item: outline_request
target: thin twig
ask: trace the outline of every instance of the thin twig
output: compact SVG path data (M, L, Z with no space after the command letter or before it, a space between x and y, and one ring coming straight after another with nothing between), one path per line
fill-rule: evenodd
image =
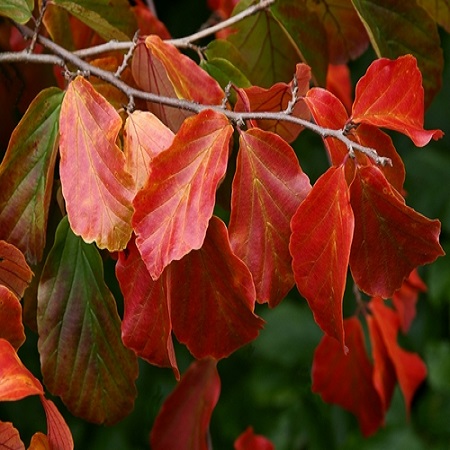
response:
M115 73L116 78L120 78L121 75L128 65L128 63L131 58L136 47L138 43L139 33L139 29L135 34L133 38L132 44L129 49L127 53L125 54L121 65L120 65Z
M33 53L37 40L38 34L39 34L42 22L47 6L47 0L42 0L42 5L40 13L37 19L36 19L34 32L31 41L30 45L27 50L28 53Z

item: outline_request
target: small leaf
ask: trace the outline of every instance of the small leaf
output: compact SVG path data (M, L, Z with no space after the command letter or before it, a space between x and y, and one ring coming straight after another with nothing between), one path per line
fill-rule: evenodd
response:
M294 280L291 265L291 257L289 252L290 222L295 211L311 189L308 177L303 173L293 149L277 135L257 128L253 128L241 133L236 172L233 183L232 202L229 230L231 245L234 253L244 261L252 273L256 288L257 300L262 303L267 302L272 307L276 306L294 285ZM247 220L251 213L251 221Z
M384 421L384 415L380 398L372 382L373 368L367 355L364 343L364 336L362 327L357 317L352 317L344 321L346 340L349 350L348 355L344 355L338 342L325 334L315 351L312 370L312 388L313 392L319 393L325 402L337 404L356 415L362 432L366 437L376 432Z
M248 427L242 434L238 436L234 443L234 450L275 450L274 446L265 436L254 434L253 427Z
M39 338L38 347L41 359L41 368L46 386L52 394L59 396L73 414L92 422L110 424L116 422L128 414L133 407L136 390L134 382L137 376L137 363L134 354L123 346L120 334L120 321L114 299L103 279L103 267L101 258L94 245L89 245L73 234L65 217L61 222L56 233L55 242L49 254L42 273L38 293L38 305L37 318Z
M40 432L36 432L38 433L33 434L30 444L30 445L27 450L55 450L50 447L50 445L48 439L46 435Z
M8 17L14 21L19 23L24 24L29 21L32 15L34 3L33 0L2 0L0 7L0 16Z
M342 304L347 275L347 270L353 234L354 222L353 212L350 206L348 187L345 178L344 166L329 168L316 182L308 195L298 208L291 221L292 236L290 242L290 251L293 258L292 266L297 287L302 296L307 300L312 311L316 322L326 334L338 340L346 353L344 338Z
M58 149L58 123L63 92L56 88L42 90L33 101L11 136L7 151L0 167L0 183L2 187L0 191L0 237L17 246L25 255L30 264L36 264L41 260L45 244L49 204L51 197L55 163Z
M180 259L192 250L202 247L209 221L213 212L216 190L226 171L232 127L227 119L223 114L210 110L206 110L186 120L175 137L172 145L152 160L150 177L143 189L137 193L134 202L135 211L132 223L137 236L136 244L153 279L157 279L165 268L171 261Z
M60 150L61 159L60 168L62 191L65 200L69 222L74 233L81 236L88 243L95 241L99 248L106 248L110 251L116 251L125 248L131 234L132 200L134 193L132 176L125 170L125 156L115 143L122 124L120 116L110 104L92 88L91 84L82 77L77 77L69 86L62 105L60 120L61 135Z
M13 401L21 399L31 395L43 395L43 389L41 384L23 364L17 355L15 350L9 342L0 337L0 401Z
M73 450L74 444L71 432L64 419L53 402L47 399L43 396L40 397L46 415L47 423L47 435L50 448L60 450Z
M350 260L350 266L354 280L363 291L372 296L379 296L385 298L391 297L396 289L400 288L404 278L408 276L415 267L432 262L444 253L439 243L440 224L439 220L429 220L406 205L403 198L388 182L379 169L374 165L358 168L355 179L350 187L351 203L355 216L355 228Z
M432 139L440 139L444 134L439 130L423 130L424 116L424 105L422 79L415 58L408 54L394 61L382 58L373 62L365 74L357 84L351 120L355 123L368 123L379 127L383 127L398 131L410 137L416 146L423 147Z
M215 360L209 358L193 362L173 391L165 401L156 419L151 434L150 441L152 450L176 449L181 450L208 450L208 437L209 423L220 394L220 380L217 370Z
M0 338L8 341L14 348L16 350L24 343L25 339L24 327L22 321L22 308L19 301L10 290L5 287L0 285Z
M254 314L255 298L255 289L251 275L245 264L232 252L224 223L214 215L211 219L206 237L201 249L191 252L179 261L174 261L169 268L170 292L170 305L174 332L179 342L184 343L197 359L209 356L218 359L226 357L239 348L256 338L264 321Z
M8 422L0 422L0 448L7 450L25 450L25 446L21 440L18 430L14 427L12 423Z

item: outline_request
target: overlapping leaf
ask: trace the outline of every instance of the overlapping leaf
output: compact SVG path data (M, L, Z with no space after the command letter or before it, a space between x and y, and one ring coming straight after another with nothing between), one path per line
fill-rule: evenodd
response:
M0 284L6 287L19 299L23 296L25 291L32 279L33 274L30 268L26 262L23 254L15 246L4 241L0 241Z
M111 424L126 416L132 409L136 392L134 382L137 375L137 365L135 355L123 346L120 334L120 321L113 296L104 282L102 261L95 247L87 244L80 238L74 235L65 217L58 227L55 239L55 243L48 257L41 277L38 294L38 312L37 317L39 337L38 346L41 358L41 366L45 383L50 392L61 397L68 408L74 414L92 422Z
M335 337L345 351L342 309L342 303L345 286L354 226L354 216L350 205L348 188L345 178L344 166L329 168L316 182L308 195L298 208L291 221L292 234L289 247L293 260L292 265L296 284L299 291L308 302L317 323L327 335Z
M125 156L115 143L122 124L120 116L110 104L92 88L91 84L82 77L77 77L69 86L62 105L60 119L61 138L60 149L61 160L60 165L60 172L63 196L66 202L67 213L72 230L89 243L95 241L99 248L106 248L112 252L125 248L131 234L132 199L134 195L134 185L132 177L125 169Z
M178 260L194 249L198 249L202 246L209 220L212 216L217 186L225 174L229 150L229 140L233 129L223 114L208 109L199 114L187 119L175 137L172 145L153 159L149 181L134 199L135 212L133 218L133 226L137 235L137 246L153 279L157 279L168 264L174 260Z
M58 122L61 104L64 95L62 91L56 88L49 88L41 92L33 101L11 137L7 151L0 167L0 183L2 187L0 191L0 237L17 246L25 255L30 264L36 264L42 257L45 241L49 205L53 181L53 174L58 147Z
M211 356L216 359L224 358L237 349L256 338L264 322L253 313L255 302L255 289L251 274L246 266L231 250L226 227L221 220L214 216L211 219L206 237L201 249L191 252L179 261L174 261L169 268L170 286L170 305L174 333L179 341L185 344L196 358Z
M168 303L168 297L166 277L165 272L156 282L152 279L132 239L126 250L120 253L116 268L116 273L124 299L124 315L121 328L123 341L126 346L134 350L138 356L155 365L165 367L172 367L176 378L180 378L177 366L171 334L172 328Z
M417 0L417 4L427 11L436 22L440 25L448 32L450 32L450 4L449 0L442 0L438 1L432 0Z
M14 348L16 350L22 345L25 340L25 335L22 320L22 308L19 301L10 290L0 284L0 338L8 341Z
M351 186L351 203L355 216L355 228L350 261L350 265L353 277L360 288L371 296L379 296L385 298L391 297L396 289L400 288L403 281L415 267L432 262L444 253L439 243L440 224L438 220L432 220L428 219L406 205L403 198L387 181L379 169L372 165L358 168L355 179Z
M256 288L258 302L267 302L272 306L278 304L292 287L294 282L291 266L291 257L289 252L290 222L295 211L311 189L308 177L303 173L293 149L277 135L255 128L241 133L236 172L233 184L232 204L229 228L231 245L235 254L244 261L252 273Z
M45 411L47 422L47 435L49 444L51 449L66 450L73 450L74 446L72 435L64 419L53 402L47 399L43 396L41 396L41 402Z
M21 440L18 430L14 427L12 423L8 422L0 422L0 448L11 450L25 450L25 446Z
M381 401L372 381L373 367L366 353L363 330L359 321L355 316L344 321L344 325L346 337L346 343L349 349L348 355L344 355L337 340L325 335L315 351L312 372L312 390L320 394L324 401L337 404L356 415L362 432L366 436L373 434L384 423L384 413Z
M183 450L205 450L209 449L208 438L209 423L220 394L220 379L217 371L215 359L207 358L192 363L174 390L165 401L156 419L151 434L150 441L152 450L178 449Z
M34 4L33 0L2 0L0 7L0 16L4 16L9 18L19 23L24 24L31 18Z

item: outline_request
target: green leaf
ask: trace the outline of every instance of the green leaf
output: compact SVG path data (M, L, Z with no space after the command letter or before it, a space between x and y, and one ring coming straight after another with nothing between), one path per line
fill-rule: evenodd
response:
M427 13L414 2L400 2L396 0L352 0L355 7L369 35L372 44L378 56L393 59L406 54L411 54L416 57L419 68L422 73L425 92L425 105L428 106L442 85L443 56L436 24Z
M98 33L104 40L113 40L126 41L130 39L138 28L134 17L126 0L81 0L77 1L63 0L54 0L54 4L63 8Z
M9 18L19 23L24 24L31 18L33 9L34 1L32 0L2 0L0 7L0 16L4 16Z
M448 32L450 32L450 0L417 0L417 4L427 11L434 20L440 25Z
M120 320L114 299L103 279L103 268L101 258L95 246L87 244L80 238L74 235L69 226L67 218L63 218L57 230L54 245L49 254L42 274L38 291L38 309L37 318L39 338L38 345L44 382L51 393L60 396L65 404L72 413L94 423L112 424L123 418L132 410L136 394L135 381L138 369L135 354L124 347L121 339Z
M36 264L42 257L45 244L48 212L52 189L54 167L57 154L59 137L59 118L61 105L64 94L60 89L50 88L41 92L31 104L21 121L12 134L6 154L0 168L0 184L2 188L0 192L0 238L18 247L24 254L29 263Z
M426 360L429 371L429 382L434 389L443 393L450 393L450 343L445 341L429 343L426 349Z

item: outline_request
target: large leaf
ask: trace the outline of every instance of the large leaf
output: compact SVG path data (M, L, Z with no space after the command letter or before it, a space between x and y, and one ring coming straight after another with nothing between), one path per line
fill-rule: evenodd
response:
M125 248L131 234L132 199L134 195L134 181L125 168L125 156L115 143L123 121L114 108L94 90L90 83L81 77L77 77L69 86L62 105L60 119L61 138L60 149L61 160L60 169L62 192L65 199L68 217L73 231L89 243L95 241L99 248L106 248L112 252Z
M25 291L32 279L33 274L30 268L26 262L23 254L15 246L4 241L0 241L0 285L6 286L19 300L23 296Z
M33 10L34 2L33 0L2 0L0 7L0 16L4 16L9 18L19 23L24 24L29 21L32 15Z
M181 450L205 450L209 448L208 441L209 423L220 394L220 380L216 366L216 362L212 359L208 358L198 361L194 361L183 376L180 382L165 401L155 421L151 434L151 449L156 450L176 449Z
M116 273L124 299L124 313L122 325L122 338L125 345L135 351L138 356L155 365L165 367L172 367L177 380L179 376L171 334L172 328L168 303L167 283L165 273L156 281L152 279L138 251L133 238L129 243L127 249L119 253L119 258L116 267Z
M355 179L351 186L351 203L355 216L355 229L350 259L350 265L353 277L360 288L371 296L379 296L385 298L391 297L396 289L400 288L403 281L415 267L433 262L436 258L444 254L439 242L440 224L438 220L432 220L428 219L406 205L403 198L388 182L379 169L374 165L358 168Z
M49 444L52 449L65 450L73 450L74 444L71 432L64 419L53 402L47 399L43 396L40 396L41 402L45 411L47 422L47 433Z
M133 218L133 226L137 236L137 246L153 279L157 279L165 268L171 261L180 259L192 250L202 246L209 220L213 212L216 190L226 171L232 127L223 114L208 109L199 114L187 119L175 137L172 145L152 160L150 177L143 189L137 193L134 202L135 212Z
M103 279L103 268L100 256L94 245L89 245L73 234L65 217L58 227L54 245L49 254L41 278L38 293L38 307L37 318L39 337L38 346L41 358L41 367L45 383L50 392L61 397L63 401L72 413L92 422L109 424L118 421L131 411L136 393L134 381L137 376L137 365L135 355L123 346L120 333L120 321L114 299Z
M311 189L308 177L303 173L293 149L277 135L257 128L253 128L241 133L239 150L235 177L233 183L232 203L229 227L231 245L234 253L244 261L252 273L256 288L257 300L262 303L267 301L270 306L275 306L283 299L294 283L289 250L290 222L295 211Z
M54 167L58 148L58 123L63 92L56 88L49 88L39 93L30 106L11 136L7 151L0 167L0 184L2 188L0 192L0 237L15 245L23 252L30 263L35 265L42 257L45 244L48 211L52 188Z
M0 284L0 338L8 341L14 348L16 350L24 343L25 339L24 327L22 321L22 308L19 301L10 290Z
M417 58L419 67L423 75L425 91L425 104L429 105L434 96L439 90L442 84L443 56L436 24L427 13L414 2L410 1L384 0L351 0L355 7L369 35L373 47L379 57L384 57L393 59L406 54L412 54ZM409 85L409 81L404 83L401 92ZM417 91L414 87L412 93Z
M11 450L25 450L25 446L21 440L18 430L9 422L0 422L0 448Z
M196 358L211 356L217 359L224 358L237 349L256 338L264 322L253 313L255 302L255 289L251 275L247 267L231 250L226 227L221 220L212 216L202 249L187 254L181 261L174 261L169 268L170 288L170 305L174 332L178 340L186 345Z
M355 316L344 321L346 340L349 350L348 355L344 355L337 341L325 335L315 351L312 372L312 390L320 394L324 401L337 404L356 415L362 432L366 436L373 434L384 423L384 415L382 405L377 392L372 382L373 368L365 350L363 330L359 321Z
M348 187L345 178L344 166L330 168L317 180L309 194L300 205L293 217L291 222L292 234L290 242L290 251L293 258L292 265L296 284L299 291L308 302L317 323L327 335L336 338L345 351L342 304L347 275L347 271L353 234L354 222L353 212L350 206Z

